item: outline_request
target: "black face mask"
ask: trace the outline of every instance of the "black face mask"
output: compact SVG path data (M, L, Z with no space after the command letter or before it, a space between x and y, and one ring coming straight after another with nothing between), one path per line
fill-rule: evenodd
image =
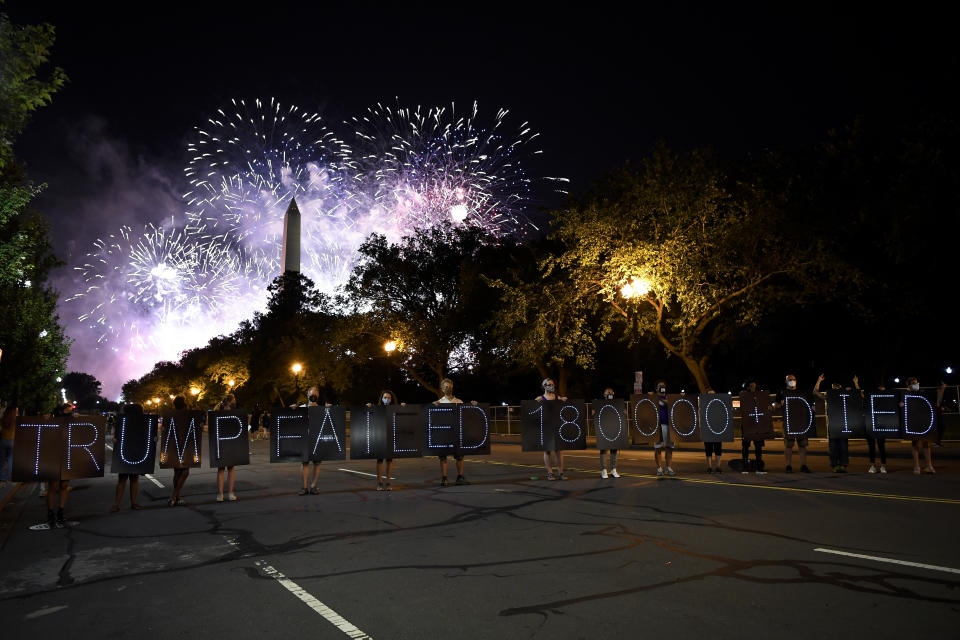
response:
M309 401L313 403L318 403L319 399L320 398L316 395L313 395L309 396Z

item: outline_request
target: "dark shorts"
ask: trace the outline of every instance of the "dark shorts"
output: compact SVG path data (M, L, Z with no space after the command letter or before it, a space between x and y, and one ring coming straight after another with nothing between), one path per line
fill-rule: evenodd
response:
M708 455L714 454L718 456L722 455L722 442L717 442L713 443L704 443L705 452Z
M454 459L457 461L461 461L464 459L464 455L453 455ZM447 455L442 455L437 458L442 462L446 462L448 457Z

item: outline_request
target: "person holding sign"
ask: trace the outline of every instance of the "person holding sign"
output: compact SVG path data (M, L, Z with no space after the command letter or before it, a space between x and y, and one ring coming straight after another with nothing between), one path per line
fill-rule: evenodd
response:
M137 503L137 497L139 489L139 474L131 473L120 473L117 480L115 505L109 510L114 513L120 511L120 505L128 479L130 483L130 500L131 510L139 510L143 508ZM124 406L123 410L124 414L142 416L144 411L140 404L130 404ZM114 451L116 451L116 446L119 441L116 431L113 437Z
M708 474L713 473L722 473L721 461L722 453L722 442L718 441L716 442L704 442L705 454ZM716 395L715 390L711 388L706 391L707 394ZM713 457L713 465L710 458Z
M66 525L64 511L66 506L69 489L69 480L53 480L48 483L47 502L48 509L47 518L50 529L57 528L64 528ZM67 416L71 415L75 409L75 405L68 403L64 403L55 413L56 415ZM53 513L56 506L56 514Z
M302 488L297 494L303 496L308 494L317 495L320 493L317 485L320 472L320 461L313 462L313 473L312 482L308 485L310 461L309 460L302 463ZM307 393L308 402L300 407L315 407L319 406L319 389L314 386L309 389Z
M453 395L453 382L448 378L444 378L441 382L440 386L443 396L433 403L434 405L447 404L462 404L463 401ZM458 474L456 479L455 484L460 485L470 485L463 474L464 466L464 455L454 455ZM438 456L441 472L441 487L448 487L447 470L447 454ZM473 406L477 404L477 401L472 401Z
M923 473L934 474L936 473L932 463L932 452L930 442L926 440L911 439L912 453L914 463L913 474L918 475L922 472L919 464L920 450L923 449L926 461L926 465L923 469ZM915 377L911 377L907 379L907 386L908 392L918 393L920 389L919 380ZM905 401L901 401L899 404L906 414Z
M562 450L558 449L552 450L544 450L543 454L545 467L547 474L546 478L548 481L568 479L564 472L564 463ZM535 399L539 402L557 400L566 401L567 397L560 397L555 394L555 382L550 378L545 378L542 382L543 393ZM550 453L554 453L557 463L557 474L554 475L551 465Z
M11 473L13 460L13 452L16 426L19 409L14 402L4 408L2 418L0 418L0 487L6 486L11 477Z
M876 455L879 450L880 462L879 471L882 475L887 473L886 466L886 457L885 438L872 435L868 432L866 438L868 446L868 452L870 463L868 473L877 473L878 469L876 466ZM882 383L876 387L878 392L886 392L886 387ZM860 394L863 395L863 389Z
M186 504L181 497L181 493L186 480L189 475L190 467L174 468L173 489L172 497L168 501L168 506L172 507L177 505L182 506ZM184 396L180 395L174 399L173 405L175 410L180 411L186 410L186 402Z
M835 473L847 473L846 468L849 463L849 442L848 438L842 437L830 437L828 449L831 467ZM818 378L813 390L813 395L818 398L826 400L827 395L820 391L819 387L824 378L822 373ZM843 387L837 383L833 383L830 390L839 392ZM853 379L854 384L859 392L858 378L854 374ZM851 390L848 386L847 391Z
M804 473L810 473L810 470L806 464L806 457L809 440L807 437L792 437L787 434L785 424L784 441L785 469L786 473L793 473L792 462L793 447L796 442L799 451L801 466L800 471ZM778 392L773 408L783 408L788 393L796 392L797 386L797 380L795 374L788 374L785 378L787 390ZM820 380L824 377L821 373Z
M671 477L677 475L671 466L673 450L675 445L672 439L669 424L669 405L665 380L659 380L655 385L659 415L661 439L654 444L655 461L657 466L656 476L663 477L664 471L661 462L661 451L665 449L666 474Z
M226 467L218 467L217 476L218 491L217 502L224 502L224 494L223 492L225 469L227 477L227 499L230 501L237 501L237 497L234 492L235 472L235 466L230 466ZM222 411L234 411L236 408L236 400L234 394L229 393L222 400L218 408Z
M377 491L392 491L391 484L393 462L393 458L378 458L376 470L377 476ZM386 406L399 404L394 393L389 390L382 390L380 394L380 404ZM384 460L386 463L386 475L382 476ZM367 406L372 406L369 402Z
M610 449L608 450L600 449L601 478L608 479L608 472L605 463L605 454L609 454L609 464L610 470L609 475L617 479L621 475L617 472L616 465L618 449ZM610 387L605 388L603 398L607 400L614 400L614 390Z

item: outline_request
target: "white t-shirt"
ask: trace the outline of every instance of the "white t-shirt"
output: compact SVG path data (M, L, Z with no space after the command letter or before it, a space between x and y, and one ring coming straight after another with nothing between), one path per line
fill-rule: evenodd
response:
M442 396L437 402L438 404L459 403L464 403L461 399L455 397L453 398L449 398L446 396Z

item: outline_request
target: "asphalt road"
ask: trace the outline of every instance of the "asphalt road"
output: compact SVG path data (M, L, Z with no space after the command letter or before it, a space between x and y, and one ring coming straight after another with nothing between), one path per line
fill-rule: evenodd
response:
M888 475L828 474L822 456L813 458L815 474L783 474L782 456L768 451L770 475L706 474L695 450L677 455L678 479L656 479L650 451L621 451L620 479L601 480L595 451L567 453L568 481L545 482L540 456L513 445L495 445L490 457L467 458L469 485L440 488L436 458L397 461L393 492L375 492L372 461L323 463L319 495L299 497L299 464L269 464L265 442L256 442L251 466L237 468L237 503L215 503L215 470L193 470L185 489L186 507L166 507L172 471L141 480L142 511L110 514L116 476L74 482L67 510L70 528L46 532L29 529L46 518L37 485L22 485L7 496L0 518L5 543L0 551L0 617L6 637L142 638L276 637L473 638L804 637L955 638L960 620L960 460L940 457L937 476L913 476L909 460L893 457Z

